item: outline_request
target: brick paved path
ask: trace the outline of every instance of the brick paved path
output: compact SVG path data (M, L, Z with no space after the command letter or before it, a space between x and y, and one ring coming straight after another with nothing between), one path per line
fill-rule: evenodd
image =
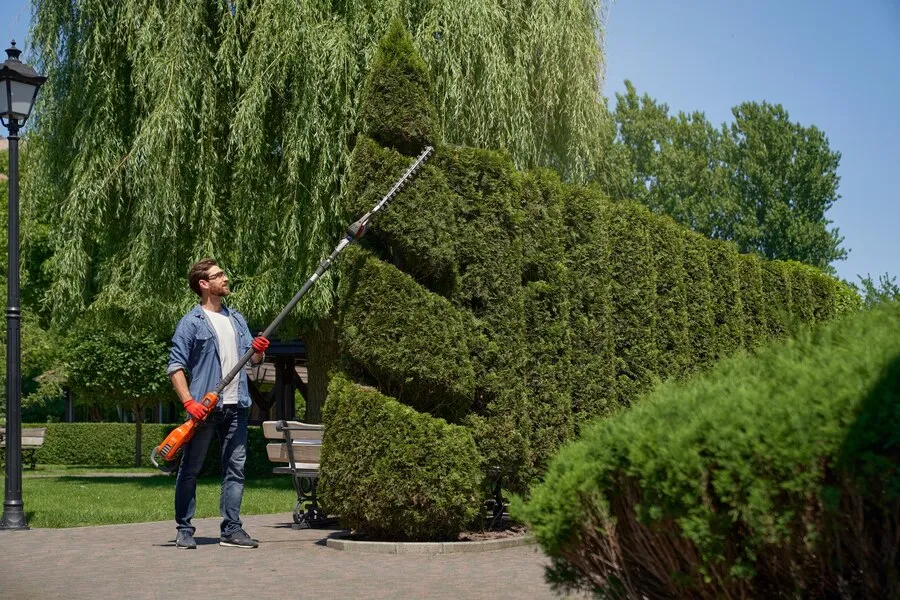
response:
M205 598L327 598L483 598L488 599L555 598L543 578L543 567L548 561L535 545L486 552L426 556L365 554L328 549L323 542L337 530L291 530L289 514L244 516L245 529L261 544L257 550L218 547L219 518L195 519L197 550L181 550L174 548L174 521L67 529L37 529L26 531L0 531L0 599L150 598L193 600Z

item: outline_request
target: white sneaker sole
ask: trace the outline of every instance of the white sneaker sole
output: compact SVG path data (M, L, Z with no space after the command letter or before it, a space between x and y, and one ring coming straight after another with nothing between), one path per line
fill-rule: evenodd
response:
M258 544L254 546L242 545L224 541L220 541L219 544L220 546L231 547L246 549L252 549L257 548Z

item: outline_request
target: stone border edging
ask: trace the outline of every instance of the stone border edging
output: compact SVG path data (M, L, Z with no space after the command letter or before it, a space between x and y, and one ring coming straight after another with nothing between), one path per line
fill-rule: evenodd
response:
M520 546L534 544L536 539L530 533L522 536L492 540L464 542L386 542L360 541L337 538L329 538L326 543L327 547L338 550L367 553L390 554L416 554L420 555L441 554L468 552L479 552L503 549Z

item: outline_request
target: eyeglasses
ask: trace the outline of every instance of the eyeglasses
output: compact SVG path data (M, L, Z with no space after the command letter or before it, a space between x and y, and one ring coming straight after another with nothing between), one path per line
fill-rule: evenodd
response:
M207 281L212 281L216 279L218 279L225 276L225 272L224 271L220 271L214 274L210 275L209 274L206 278Z

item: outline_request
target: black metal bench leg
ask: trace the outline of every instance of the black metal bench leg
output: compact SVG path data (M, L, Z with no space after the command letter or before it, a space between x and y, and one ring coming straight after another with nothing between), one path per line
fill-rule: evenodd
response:
M296 477L294 480L298 498L293 514L294 522L294 528L301 529L324 526L332 523L336 520L329 517L318 504L317 495L317 479L302 477Z
M502 522L503 517L508 506L508 499L503 496L502 489L503 474L498 467L494 467L488 471L492 482L491 490L492 498L485 501L484 505L487 512L487 524L486 528L489 530L493 529L498 523Z

